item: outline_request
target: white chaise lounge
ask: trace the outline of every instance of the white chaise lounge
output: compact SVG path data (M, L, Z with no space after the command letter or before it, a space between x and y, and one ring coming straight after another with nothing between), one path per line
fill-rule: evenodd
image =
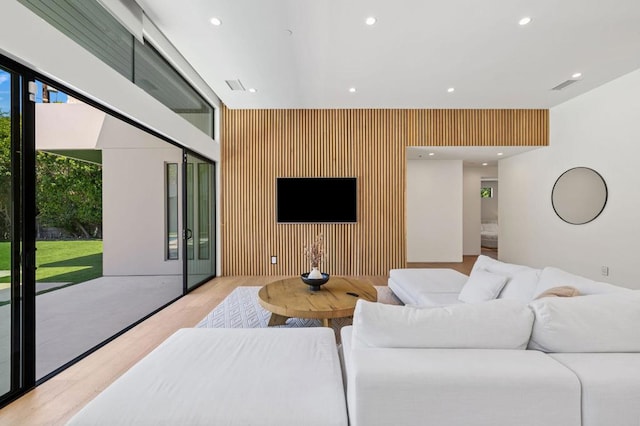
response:
M344 426L348 424L342 379L334 331L327 328L308 328L304 329L183 329L178 331L106 389L70 420L69 425L137 425L291 425Z

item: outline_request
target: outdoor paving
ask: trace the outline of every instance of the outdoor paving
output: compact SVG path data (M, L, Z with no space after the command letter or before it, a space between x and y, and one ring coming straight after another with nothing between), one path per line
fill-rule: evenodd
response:
M175 276L147 276L103 277L36 296L37 315L36 320L36 378L41 378L134 322L139 320L182 294L182 275ZM0 393L8 386L9 358L9 325L10 305L0 306Z

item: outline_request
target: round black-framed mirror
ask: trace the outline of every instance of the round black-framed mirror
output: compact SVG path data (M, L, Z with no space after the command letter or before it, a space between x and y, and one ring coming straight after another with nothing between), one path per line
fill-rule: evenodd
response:
M606 205L608 197L608 189L605 180L599 173L592 169L587 167L574 167L561 174L556 181L553 188L551 198L553 208L556 214L564 221L570 224L579 225L589 223L598 217L602 212Z

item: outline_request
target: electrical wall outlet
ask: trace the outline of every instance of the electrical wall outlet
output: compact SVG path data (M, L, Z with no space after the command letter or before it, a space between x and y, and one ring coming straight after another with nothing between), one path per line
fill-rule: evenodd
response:
M271 256L271 264L277 264L277 256L273 255L275 256Z
M607 266L602 266L601 268L601 272L602 276L608 276L609 274L609 267Z

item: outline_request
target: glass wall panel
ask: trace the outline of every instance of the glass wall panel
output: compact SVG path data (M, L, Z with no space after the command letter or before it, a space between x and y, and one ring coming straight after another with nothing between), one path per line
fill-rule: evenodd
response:
M191 155L187 155L186 209L187 221L187 248L188 252L187 265L187 287L192 288L215 275L215 258L214 245L215 237L213 230L214 219L213 214L214 184L213 180L214 172L214 165Z
M147 43L143 44L135 40L135 56L134 83L146 91L158 100L208 135L213 137L213 109L184 79L181 75L177 73L161 55Z
M178 178L183 155L182 150L89 105L65 95L60 89L47 96L43 92L52 88L38 83L39 93L36 97L36 202L37 206L36 299L36 378L41 379L115 334L183 294L183 264L178 260L169 260L167 255L178 251ZM168 230L168 216L172 222Z
M18 277L12 277L13 253L14 246L17 242L12 241L13 219L13 201L12 156L12 116L13 112L11 107L12 91L11 85L13 77L9 72L0 67L0 397L11 390L12 323L12 284L17 285L16 281Z

